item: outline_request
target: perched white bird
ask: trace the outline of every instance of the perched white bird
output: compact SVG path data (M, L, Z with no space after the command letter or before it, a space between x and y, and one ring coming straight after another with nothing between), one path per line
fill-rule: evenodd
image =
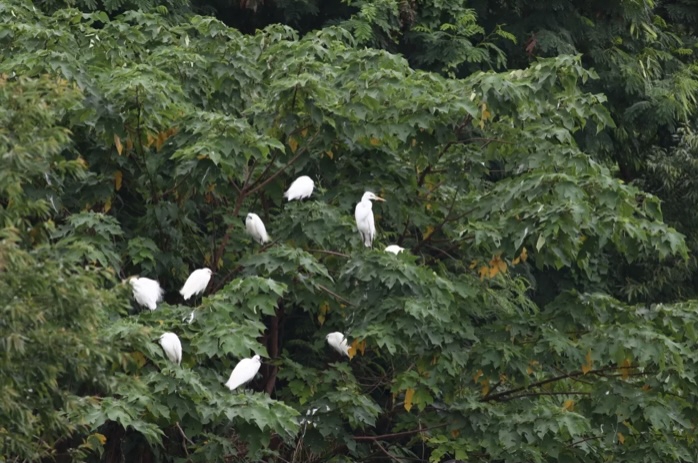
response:
M404 248L398 245L390 245L385 248L385 252L387 252L392 253L396 255L405 250L404 249Z
M371 247L376 232L373 213L372 210L372 200L385 201L384 199L368 191L363 194L361 201L356 205L355 212L355 217L358 230L366 247Z
M261 364L260 355L256 355L251 358L245 358L239 361L237 365L234 368L228 380L225 384L231 391L235 390L238 387L252 380L255 376L260 368Z
M164 291L157 281L143 277L132 277L128 280L132 287L133 296L137 302L137 303L150 309L151 311L157 309L157 303L162 300Z
M349 347L346 339L344 335L340 332L333 332L326 335L326 339L329 345L335 349L338 352L349 357Z
M159 338L159 342L169 360L174 363L180 365L182 357L182 348L181 341L175 333L170 332L166 332Z
M261 244L262 244L271 240L268 235L264 224L261 219L257 214L253 213L248 213L245 224L247 233L252 236L253 239Z
M207 287L212 275L212 271L207 268L198 269L192 272L179 292L183 296L184 300L188 300L192 295L196 295L204 292Z
M290 201L297 199L299 200L310 197L313 191L314 187L314 182L310 177L306 176L300 176L294 181L286 192L282 195Z

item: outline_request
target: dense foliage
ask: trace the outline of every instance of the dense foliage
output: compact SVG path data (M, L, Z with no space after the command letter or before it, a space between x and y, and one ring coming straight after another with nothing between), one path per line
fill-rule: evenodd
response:
M242 16L220 13L221 3L147 2L11 2L0 3L0 202L0 386L0 453L9 461L446 461L697 461L693 430L698 416L694 346L698 337L694 295L696 237L688 213L697 201L692 173L696 169L694 8L688 3L619 2L615 3L446 2L241 2ZM353 208L367 189L387 199L374 205L378 234L372 250L364 248L354 225ZM167 294L155 312L141 309L132 299L127 277L137 274L159 280ZM245 391L230 392L223 384L239 359L261 355L264 365ZM204 297L184 302L178 291L191 271L203 266L215 271ZM298 175L309 175L317 185L310 200L285 202L281 194ZM165 331L175 332L184 344L181 367L169 362L156 340ZM261 247L244 231L246 213L258 213L273 241ZM351 344L350 359L338 355L324 339L332 331L343 331ZM407 248L399 256L382 251L392 242Z

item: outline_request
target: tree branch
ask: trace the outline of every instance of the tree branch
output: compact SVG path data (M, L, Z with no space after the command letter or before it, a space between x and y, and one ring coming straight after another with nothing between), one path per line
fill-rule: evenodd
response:
M183 439L181 444L187 458L189 457L189 454L187 446L188 441L191 445L195 445L186 435L180 425L179 422L176 422L175 425Z
M334 251L315 249L310 249L309 252L315 252L320 253L337 256L340 257L349 258L352 257L346 254Z
M316 284L317 287L326 292L334 297L338 300L345 303L345 304L353 306L354 304L350 301L339 295L323 285L319 284Z
M363 441L368 440L372 441L375 440L382 440L392 438L407 436L430 430L441 428L446 426L450 423L444 423L426 428L421 428L414 430L406 431L388 434L373 436L352 436L353 440Z
M527 397L546 396L569 395L590 395L590 392L576 391L562 391L560 392L537 392L525 393L503 398L502 401L508 401L520 398Z
M308 149L313 140L320 134L319 130L315 134L308 139L305 145L298 150L294 157L278 170L271 175L265 180L256 186L253 187L246 193L250 195L255 193L275 179L279 175L282 173L299 159L301 155L305 153Z
M586 372L580 371L576 371L539 381L531 384L492 395L488 397L486 396L480 399L483 402L497 400L519 392L528 390L565 379L570 379L587 374L599 375L605 371L609 371L625 369L634 369L638 367L634 366L619 366L617 367L607 367Z
M284 312L283 306L280 302L271 320L271 324L269 332L269 336L267 339L267 348L271 359L278 358L279 352L279 322ZM265 386L265 391L269 396L273 392L278 371L278 366L271 364Z

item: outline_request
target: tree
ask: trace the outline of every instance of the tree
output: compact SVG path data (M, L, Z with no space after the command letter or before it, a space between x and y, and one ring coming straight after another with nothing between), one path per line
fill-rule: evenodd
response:
M45 249L68 256L70 269L96 286L86 294L104 306L86 326L104 342L105 356L94 359L104 376L101 390L82 389L71 422L78 422L68 448L101 451L105 460L270 461L355 461L370 458L578 461L621 459L636 461L695 460L690 431L696 410L693 389L696 315L689 304L644 307L623 304L610 294L606 282L620 260L686 258L684 237L663 223L657 198L615 178L612 171L578 146L575 137L583 130L601 131L614 125L603 95L583 90L598 75L583 67L581 55L539 59L523 70L475 73L461 80L412 69L403 57L360 46L344 27L327 28L302 36L279 24L247 36L209 17L174 18L155 12L128 11L115 17L63 8L48 16L17 0L0 17L0 44L11 53L0 62L4 85L3 103L20 93L28 101L16 106L41 115L49 101L62 111L31 125L23 115L8 146L36 139L35 130L53 130L64 137L49 153L54 163L13 168L13 175L24 175L16 198L48 187L42 172L59 179L51 200L40 194L41 217L9 200L2 205L16 223L47 223L36 243L23 225L17 232L26 254ZM136 273L158 279L167 291L166 300L155 312L127 313L127 292L117 280ZM374 249L364 249L353 224L352 209L366 189L389 200L375 208L378 236ZM222 385L238 360L254 353L266 359L250 391L233 395ZM176 292L190 271L206 265L216 272L205 298L191 307ZM281 192L301 173L316 179L316 191L309 201L284 203ZM175 331L183 342L182 368L170 364L154 341L164 331ZM242 232L246 212L260 214L274 243L261 247ZM341 330L349 338L352 360L341 359L325 344L325 334ZM60 85L63 100L12 89L22 81ZM390 242L409 249L397 256L381 251ZM74 175L58 175L65 164L74 166ZM57 386L73 390L75 385L60 378ZM10 458L35 458L15 449ZM52 270L40 284L49 292ZM2 191L12 191L12 183L3 180ZM61 364L55 353L46 362Z

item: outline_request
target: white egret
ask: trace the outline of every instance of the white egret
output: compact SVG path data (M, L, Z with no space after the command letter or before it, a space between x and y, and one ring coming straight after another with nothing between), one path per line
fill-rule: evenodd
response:
M224 385L232 391L238 387L252 380L255 376L260 368L261 364L260 355L256 355L251 358L245 358L239 361L237 365L234 368L228 380Z
M159 342L169 360L174 363L180 365L182 357L182 347L181 342L178 336L174 333L170 332L166 332L159 337Z
M306 176L300 176L293 182L287 191L282 195L290 201L298 199L299 200L310 197L313 191L314 187L314 182L310 177Z
M198 269L192 272L180 290L180 294L183 296L184 300L188 300L193 295L197 295L204 292L207 287L212 275L212 271L206 267L201 269Z
M253 239L263 245L266 242L271 241L268 235L264 224L261 219L257 214L253 213L248 213L245 224L247 233L252 236Z
M349 357L349 347L347 343L347 340L343 333L339 332L333 332L326 335L326 339L329 345L335 349L339 353Z
M400 245L390 245L385 248L385 252L387 252L392 253L396 255L405 250L403 249L405 248L398 246Z
M371 247L376 232L375 227L374 218L372 210L372 200L385 201L384 199L367 190L363 195L361 201L356 205L355 212L355 217L358 230L366 247Z
M132 287L133 296L139 305L149 308L151 311L157 309L157 303L162 300L164 292L159 283L155 280L143 277L132 277L128 280Z

